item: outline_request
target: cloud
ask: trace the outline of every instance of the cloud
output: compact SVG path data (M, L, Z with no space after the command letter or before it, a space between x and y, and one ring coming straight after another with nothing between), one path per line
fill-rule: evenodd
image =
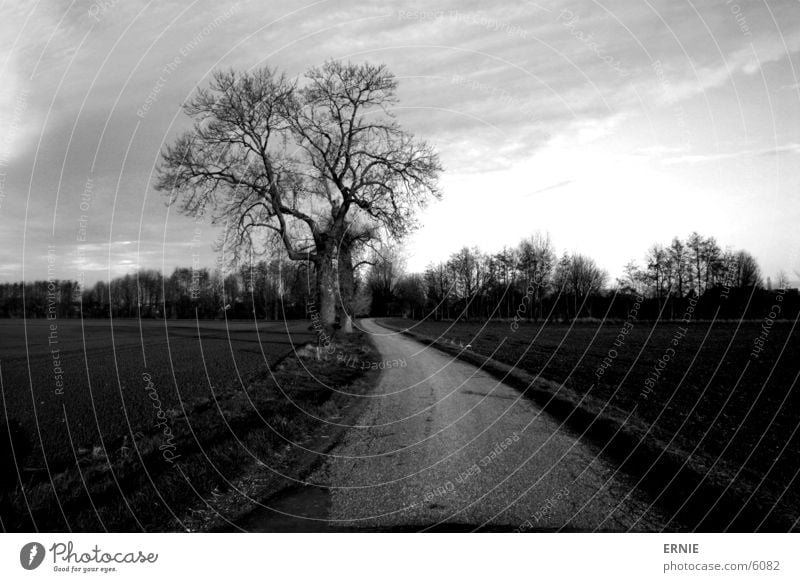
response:
M665 165L688 164L696 164L720 161L725 160L743 158L751 158L757 156L769 156L782 154L786 153L791 154L800 154L800 144L796 143L790 143L768 148L743 150L739 151L708 154L689 155L668 157L662 158L661 162Z
M573 183L573 180L565 180L560 182L534 191L525 196L531 196L542 193L561 188L568 185Z

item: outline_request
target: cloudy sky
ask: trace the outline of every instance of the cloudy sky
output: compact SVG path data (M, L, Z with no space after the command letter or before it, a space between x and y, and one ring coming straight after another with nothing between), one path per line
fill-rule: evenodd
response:
M417 270L466 244L492 251L537 231L549 232L558 250L588 253L615 276L630 259L641 259L648 246L696 231L716 237L722 246L748 249L758 258L766 274L800 271L800 162L800 5L794 1L751 1L617 0L613 2L536 0L432 2L321 1L288 5L283 2L137 2L130 0L44 0L36 2L4 0L0 12L0 280L46 278L49 253L58 276L91 282L141 267L171 269L190 265L196 252L203 264L214 265L214 229L176 214L151 187L160 149L188 125L180 106L217 67L251 68L270 64L297 75L331 57L386 63L400 80L398 116L402 125L438 147L446 170L442 182L444 197L421 214L422 229L407 242L408 268Z

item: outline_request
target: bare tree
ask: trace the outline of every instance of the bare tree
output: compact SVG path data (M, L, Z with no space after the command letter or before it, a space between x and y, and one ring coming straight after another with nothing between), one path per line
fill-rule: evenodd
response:
M623 271L624 273L623 277L617 279L617 284L620 290L627 293L643 294L647 286L646 275L642 270L640 270L636 261L629 261L625 266Z
M527 293L529 289L533 289L533 308L529 314L537 319L542 316L542 298L551 276L556 261L554 248L550 238L549 234L543 235L538 232L522 240L518 247L519 269L525 280L526 288L522 293Z
M670 245L667 250L668 258L670 281L671 292L679 297L684 297L686 284L690 277L687 271L687 257L686 246L678 237L674 237Z
M776 275L775 286L776 289L786 289L789 284L789 280L787 275L784 270L780 269Z
M435 151L398 127L389 108L395 101L396 81L384 66L347 64L331 61L309 71L302 88L268 67L251 72L216 72L208 88L199 90L183 109L195 121L194 127L163 152L157 188L170 193L170 202L180 201L180 211L193 216L205 214L225 228L221 244L232 250L235 258L251 252L262 253L270 243L279 243L289 259L313 264L321 322L328 327L334 324L337 306L352 300L354 248L380 235L399 238L415 227L414 212L432 196L438 197L437 182L441 167ZM350 313L346 305L338 306L348 329Z
M582 254L576 254L570 255L565 252L556 267L553 278L555 285L559 290L572 298L574 318L580 316L581 306L589 296L600 291L606 283L608 276L607 272L599 268L594 260Z
M389 314L389 309L393 299L393 291L398 278L402 271L402 260L395 248L387 248L374 252L366 278L366 287L369 291L371 296L371 312L377 316L385 316Z
M757 261L753 255L746 251L740 250L734 254L731 266L733 270L732 277L733 285L737 287L760 287L762 284L761 275L761 271Z
M671 284L669 273L669 254L661 244L655 244L649 249L646 257L647 263L647 277L653 289L654 296L660 304Z
M497 281L500 286L498 298L504 297L505 317L510 318L515 308L514 303L514 292L518 262L518 254L516 249L510 249L504 246L502 250L495 254L494 259Z
M438 196L437 180L441 167L437 155L428 145L415 139L397 125L390 108L395 103L396 81L384 66L346 64L330 60L320 68L314 68L306 75L309 82L290 102L288 116L299 147L305 152L304 161L306 173L312 176L314 188L322 193L330 208L330 216L326 218L327 244L336 245L329 253L340 258L338 263L340 286L350 293L352 289L353 249L376 238L378 230L384 230L392 239L400 239L415 227L414 212L432 196ZM349 296L341 293L346 327L349 319L347 303Z
M694 231L687 240L686 245L689 252L691 267L690 272L694 290L697 296L701 295L704 290L703 285L704 277L703 273L704 241L703 237Z
M415 319L423 315L426 302L425 284L422 275L412 273L401 277L397 282L395 291L403 316Z
M687 240L686 245L688 251L692 281L695 292L699 296L718 282L724 274L725 266L721 249L713 237L706 238L693 231Z
M468 321L471 313L475 312L477 308L477 302L473 304L480 289L483 274L482 261L482 253L476 248L464 247L452 255L448 262L451 270L454 275L454 282L457 295L463 300L463 317Z
M437 264L432 264L427 267L424 276L424 280L427 286L426 294L433 304L434 312L434 317L437 321L450 316L449 307L450 299L452 288L452 283L447 266L441 262Z

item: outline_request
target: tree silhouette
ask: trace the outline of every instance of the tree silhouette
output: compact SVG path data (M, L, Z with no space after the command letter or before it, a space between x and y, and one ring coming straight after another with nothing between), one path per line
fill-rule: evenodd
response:
M416 226L413 215L431 196L438 197L437 180L442 167L433 149L398 126L389 107L395 103L396 80L384 66L329 61L310 70L302 87L268 67L251 72L216 72L209 87L201 90L183 107L195 126L164 150L156 188L169 193L170 202L179 202L181 211L191 216L209 215L213 223L225 226L221 244L230 249L234 258L249 253L259 254L279 244L290 260L309 262L314 268L318 310L323 325L333 326L338 306L346 330L349 326L355 252L377 237L401 238Z

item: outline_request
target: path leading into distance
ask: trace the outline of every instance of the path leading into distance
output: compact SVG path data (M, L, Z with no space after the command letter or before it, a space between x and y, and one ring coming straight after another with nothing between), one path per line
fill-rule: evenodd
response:
M238 524L248 531L383 530L435 530L552 531L659 531L668 519L632 486L632 481L525 397L474 366L365 320L360 326L371 335L384 360L405 360L408 366L387 368L355 427L348 429L323 464L306 479L312 485L295 487L264 503L276 511L259 509Z

